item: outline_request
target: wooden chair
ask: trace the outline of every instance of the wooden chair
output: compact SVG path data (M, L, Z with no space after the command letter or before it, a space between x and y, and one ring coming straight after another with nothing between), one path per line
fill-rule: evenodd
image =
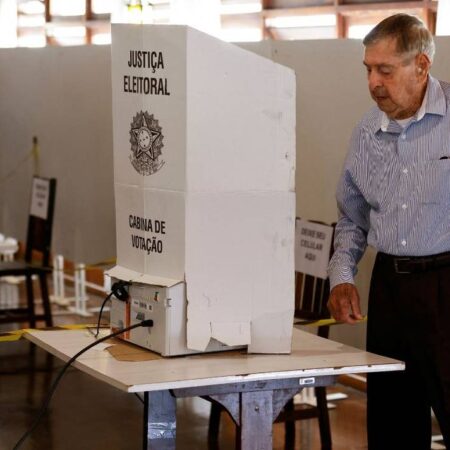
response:
M302 273L296 271L295 302L295 324L299 325L330 318L327 307L327 303L330 290L329 280L316 277ZM316 387L315 392L317 406L305 405L295 406L293 399L289 401L274 423L285 422L285 449L295 449L295 420L318 418L322 450L331 450L332 444L328 407L325 387ZM217 449L221 413L224 409L218 404L212 401L208 432L208 444L210 449ZM321 326L316 329L319 337L328 338L329 332L329 326ZM335 224L333 222L333 238ZM330 249L330 258L332 252Z
M25 257L23 261L10 261L0 262L0 277L13 276L24 276L26 281L27 301L27 306L0 310L0 323L23 322L28 322L31 327L35 327L38 320L43 320L47 326L53 326L47 282L47 275L52 272L49 261L56 188L56 180L34 177L32 187L31 204L28 222L27 237L25 249ZM36 314L35 309L32 276L37 276L39 281L43 305L44 314ZM32 262L33 251L41 252L42 258L39 262Z
M330 290L329 280L316 277L302 273L296 271L295 308L294 316L296 325L308 324L308 323L330 318L329 312L327 308L327 303ZM283 411L275 422L285 422L285 428L286 432L285 445L285 449L293 449L295 444L295 420L318 418L322 450L331 450L332 444L330 425L329 419L326 389L325 387L315 387L314 391L316 399L316 406L303 404L296 407L292 398L287 404ZM317 329L318 336L325 338L329 337L329 326L319 326ZM333 238L335 224L333 222ZM332 245L330 251L330 258L332 253Z
M299 420L317 418L319 423L319 427L321 442L321 448L324 450L330 450L332 445L330 425L325 387L316 387L314 389L316 400L316 406L303 404L296 407L292 398L287 404L283 411L275 422L285 422L285 449L293 449L295 445L295 421ZM295 312L296 324L306 324L313 321L329 318L330 317L326 306L329 292L329 284L328 280L324 280L300 273L296 273L296 308ZM322 337L328 338L329 332L329 326L319 326L317 334Z

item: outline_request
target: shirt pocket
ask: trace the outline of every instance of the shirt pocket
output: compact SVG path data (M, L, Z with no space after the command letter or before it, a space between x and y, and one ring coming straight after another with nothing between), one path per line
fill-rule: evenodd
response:
M421 203L432 204L450 203L450 159L446 159L444 160L435 160L425 163L419 175L420 180L419 185L419 200Z

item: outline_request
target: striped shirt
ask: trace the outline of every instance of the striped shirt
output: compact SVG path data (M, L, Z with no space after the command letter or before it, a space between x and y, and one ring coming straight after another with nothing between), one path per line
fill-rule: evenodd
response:
M422 106L410 122L404 128L394 120L389 119L377 106L367 113L353 131L348 152L336 193L339 216L335 234L334 245L335 250L329 266L331 288L340 283L353 283L356 267L368 244L383 253L401 256L421 256L450 251L450 84L437 80L430 76Z

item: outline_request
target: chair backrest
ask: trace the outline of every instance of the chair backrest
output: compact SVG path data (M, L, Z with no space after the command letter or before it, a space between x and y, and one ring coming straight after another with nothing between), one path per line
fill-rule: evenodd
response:
M31 203L29 216L25 254L25 260L31 264L33 251L37 251L42 253L42 266L49 267L52 232L56 190L56 178L48 179L35 176L33 178L31 198Z
M313 321L330 318L330 316L327 305L330 289L329 280L317 277L296 271L295 302L295 318L304 321ZM319 327L318 334L323 337L328 337L329 327ZM330 257L332 256L332 244L330 250ZM335 224L333 222L333 238ZM316 223L324 224L320 222L313 222Z

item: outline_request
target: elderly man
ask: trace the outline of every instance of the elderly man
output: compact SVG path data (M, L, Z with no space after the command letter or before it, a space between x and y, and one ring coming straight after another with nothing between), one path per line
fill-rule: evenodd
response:
M364 65L367 71L368 87L376 106L365 115L354 131L336 194L339 212L334 245L336 249L328 269L332 289L328 305L332 314L337 320L352 323L361 318L359 295L353 281L357 265L368 243L378 251L372 277L369 299L367 342L368 351L403 360L406 364L406 371L369 375L367 388L368 404L368 437L370 450L404 449L411 450L429 450L431 438L431 406L439 422L446 446L450 448L450 85L428 75L434 53L434 43L431 35L419 19L405 14L397 14L382 21L365 38Z

